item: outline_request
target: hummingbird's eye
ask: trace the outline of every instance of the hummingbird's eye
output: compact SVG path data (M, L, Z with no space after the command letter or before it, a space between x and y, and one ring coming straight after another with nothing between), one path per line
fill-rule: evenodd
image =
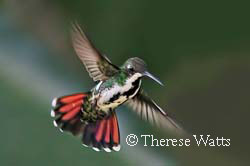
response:
M134 69L132 65L128 65L127 68L129 71L134 71Z

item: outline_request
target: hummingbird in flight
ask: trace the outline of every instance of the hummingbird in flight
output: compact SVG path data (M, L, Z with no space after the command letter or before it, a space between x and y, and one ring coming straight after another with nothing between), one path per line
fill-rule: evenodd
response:
M94 80L96 84L91 90L87 92L68 95L53 99L52 104L51 116L55 119L53 122L55 127L58 127L62 132L66 131L71 133L76 136L80 134L83 146L91 147L97 151L103 150L107 152L116 151L120 151L120 136L117 116L116 115L116 108L124 104L128 106L143 119L161 128L166 128L177 132L183 129L162 109L142 90L141 85L142 78L148 77L160 84L163 85L160 80L147 71L147 65L142 59L135 57L129 59L120 67L115 65L104 55L98 51L77 23L72 25L71 35L74 49L77 55L84 65L90 76Z

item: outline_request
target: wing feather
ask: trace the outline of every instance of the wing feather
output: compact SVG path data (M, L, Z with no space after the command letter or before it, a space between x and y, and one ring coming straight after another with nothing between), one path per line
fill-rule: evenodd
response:
M184 131L175 121L172 117L164 111L149 97L142 91L141 91L132 99L131 99L127 102L128 106L132 108L133 111L137 112L138 115L143 119L150 122L150 123L159 127L160 128L166 128L173 131L177 133L184 133Z
M103 55L97 50L77 23L74 23L72 27L71 37L72 37L73 46L77 55L80 59L84 65L89 74L93 79L95 81L105 80L114 75L119 69L117 66L113 65L107 57Z

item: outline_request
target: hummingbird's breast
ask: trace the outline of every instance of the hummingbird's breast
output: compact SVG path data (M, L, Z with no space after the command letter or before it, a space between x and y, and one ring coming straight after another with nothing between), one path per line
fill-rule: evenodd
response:
M104 81L105 82L101 82L97 85L95 90L97 91L95 97L97 105L101 110L106 111L112 110L114 109L136 95L140 88L141 82L141 78L140 80L141 75L139 73L131 76L129 76L125 79L123 83L112 80L113 79Z

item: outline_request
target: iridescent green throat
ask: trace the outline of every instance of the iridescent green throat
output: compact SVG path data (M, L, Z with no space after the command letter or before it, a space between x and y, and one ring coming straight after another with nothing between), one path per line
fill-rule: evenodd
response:
M108 88L111 87L116 83L120 86L124 86L128 77L129 76L127 72L123 70L121 70L112 77L105 82L105 86Z

